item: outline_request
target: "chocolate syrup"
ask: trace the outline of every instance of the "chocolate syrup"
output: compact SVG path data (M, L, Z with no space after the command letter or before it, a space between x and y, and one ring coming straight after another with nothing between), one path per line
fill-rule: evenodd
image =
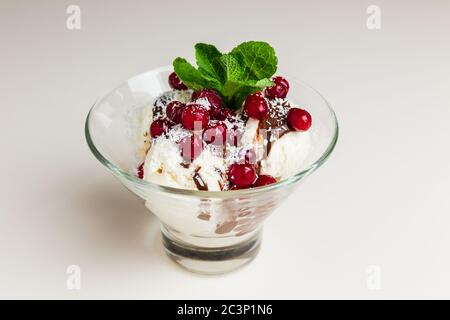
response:
M197 218L202 220L209 221L211 217L210 213L205 211L202 211L197 217Z
M267 156L269 154L272 146L272 143L281 138L285 134L291 130L287 123L287 113L290 107L288 102L281 100L280 102L276 101L269 104L269 111L265 119L259 121L258 134L262 134L266 147Z
M215 171L220 175L221 179L221 180L218 181L220 189L221 190L223 190L224 186L223 180L224 182L226 177L225 177L223 172L220 169L216 168L215 167Z
M208 191L208 186L204 181L198 172L201 168L202 167L200 167L195 170L193 177L194 182L198 190L203 191Z
M174 94L174 92L170 91L163 93L161 96L156 99L153 105L153 120L155 120L166 117L165 116L165 108L169 102L173 100Z

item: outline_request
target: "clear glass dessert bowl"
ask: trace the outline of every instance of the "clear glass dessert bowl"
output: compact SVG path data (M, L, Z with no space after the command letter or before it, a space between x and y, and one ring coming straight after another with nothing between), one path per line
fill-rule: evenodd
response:
M206 274L218 274L231 271L250 262L258 253L261 241L263 222L277 207L302 181L327 160L335 146L338 135L338 125L336 117L330 106L321 94L307 85L288 76L291 86L289 97L296 105L305 107L312 116L313 124L310 129L310 145L307 158L303 161L299 172L277 183L256 188L226 191L196 191L163 186L139 179L136 175L136 169L139 164L136 153L139 133L138 115L144 107L151 105L160 94L170 89L166 79L172 71L172 67L164 67L143 73L128 80L97 101L91 109L86 119L85 132L88 145L97 159L130 190L144 200L147 208L159 218L164 248L169 257L177 263L190 271Z

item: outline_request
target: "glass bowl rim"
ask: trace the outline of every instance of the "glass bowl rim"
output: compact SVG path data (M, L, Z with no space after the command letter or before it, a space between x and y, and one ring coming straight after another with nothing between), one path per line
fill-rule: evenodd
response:
M264 186L253 188L235 190L217 191L206 191L176 188L157 184L141 179L120 168L107 159L97 148L94 143L89 130L91 115L94 109L99 105L110 95L130 80L151 73L157 74L172 70L172 66L166 66L153 69L136 75L123 82L109 91L100 98L96 100L90 109L85 122L85 137L88 145L91 151L97 159L115 175L124 178L132 183L146 188L150 188L159 191L178 194L187 196L219 198L226 197L234 197L242 195L246 195L273 190L283 186L293 184L314 171L318 168L328 159L335 147L339 136L339 127L336 115L330 104L321 93L306 83L291 77L290 78L311 90L321 98L326 105L331 114L334 125L334 133L332 138L324 152L306 169L276 183Z

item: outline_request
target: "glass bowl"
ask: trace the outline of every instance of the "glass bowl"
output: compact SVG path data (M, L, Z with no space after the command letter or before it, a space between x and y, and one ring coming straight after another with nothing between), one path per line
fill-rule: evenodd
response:
M230 191L197 191L181 189L159 185L136 178L136 168L142 161L137 151L140 129L138 120L143 108L148 107L162 93L170 89L167 79L172 71L172 67L163 67L143 73L128 80L97 101L91 109L86 119L85 132L88 145L97 159L130 190L144 200L146 207L158 217L160 221L164 248L169 257L188 270L204 274L218 274L231 271L248 263L256 256L260 246L263 222L298 185L305 178L326 161L334 148L338 137L338 126L336 116L328 103L317 91L305 84L289 77L290 87L289 98L297 105L305 108L312 114L313 124L310 131L311 144L307 158L302 164L299 172L275 184L256 188Z

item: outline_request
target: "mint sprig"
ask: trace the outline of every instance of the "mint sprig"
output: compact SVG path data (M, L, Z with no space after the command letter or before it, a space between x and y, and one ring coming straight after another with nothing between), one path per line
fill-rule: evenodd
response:
M209 44L199 43L195 45L195 55L198 68L194 67L185 59L178 57L173 62L173 66L176 73L183 83L190 88L194 90L199 90L203 88L208 88L217 91L223 98L225 105L234 109L239 109L247 95L263 90L265 87L272 86L273 82L270 79L277 70L277 58L274 49L268 44L264 42L254 41L241 43L229 53L222 54L215 46Z

